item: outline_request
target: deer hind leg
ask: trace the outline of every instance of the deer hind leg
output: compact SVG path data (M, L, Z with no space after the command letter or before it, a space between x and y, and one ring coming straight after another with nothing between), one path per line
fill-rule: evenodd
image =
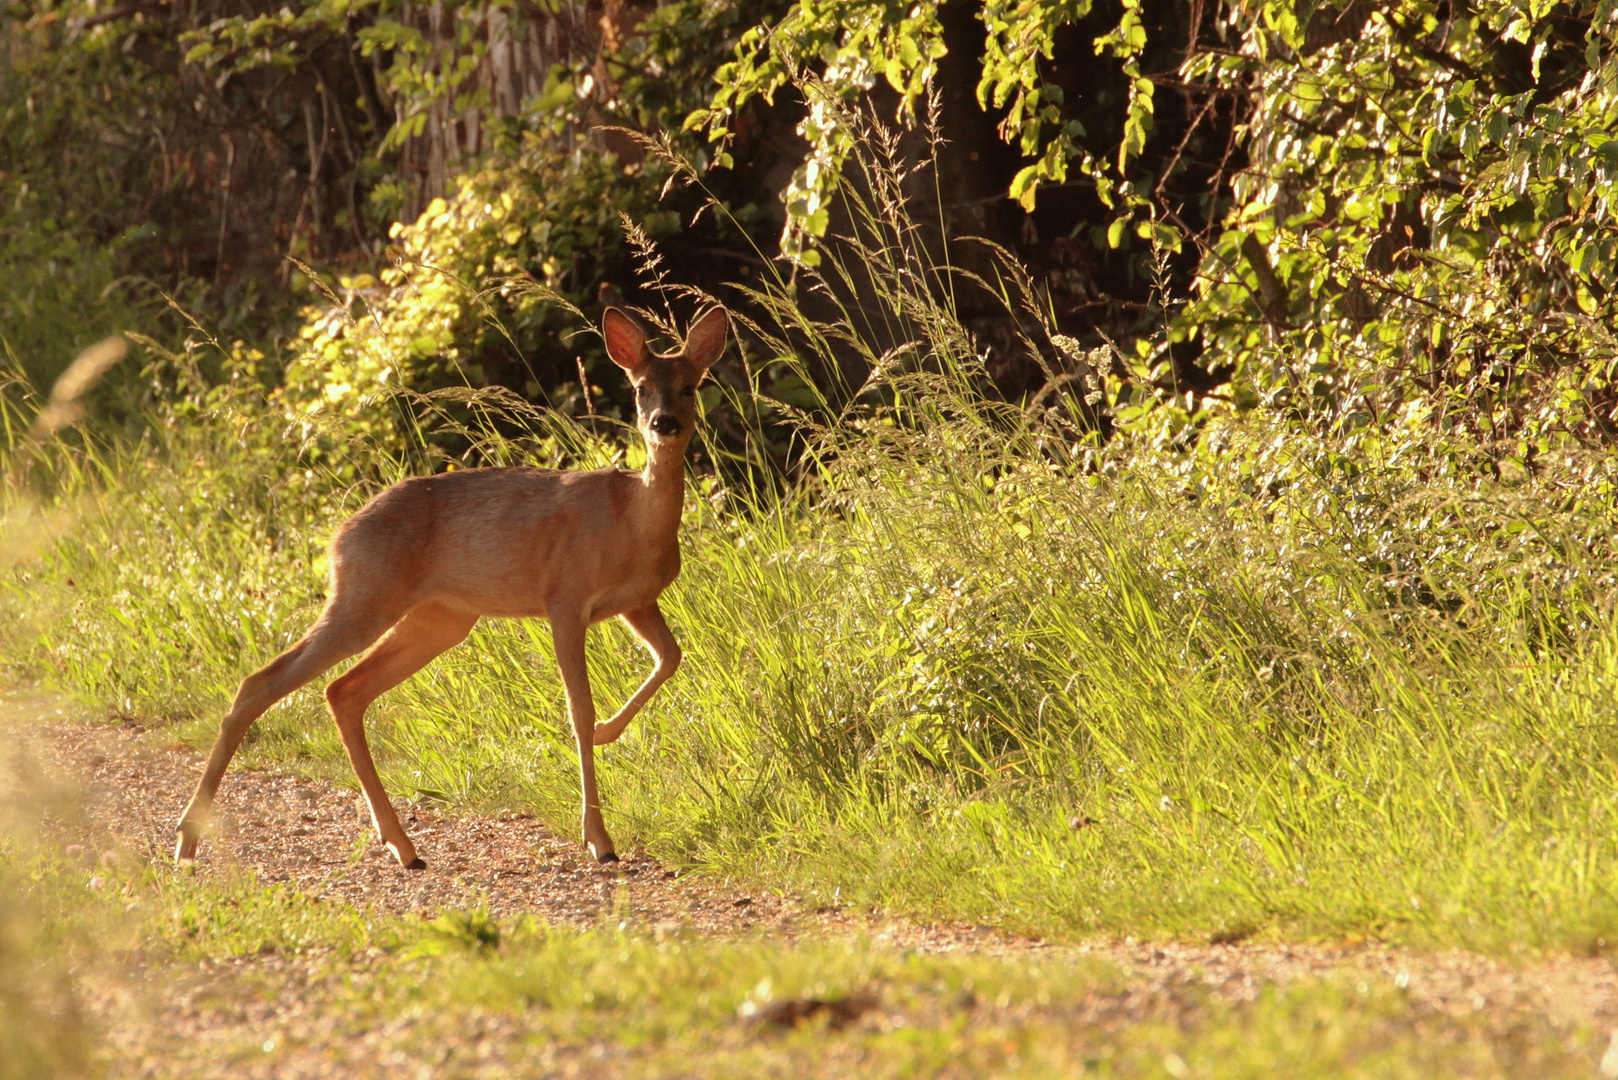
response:
M565 688L578 751L583 808L582 821L584 840L594 856L602 863L619 861L602 819L595 773L594 748L595 710L589 682L585 650L586 620L581 613L564 614L554 611L550 616L556 658Z
M669 677L673 675L681 660L681 650L655 602L644 608L625 613L621 617L652 653L656 661L655 668L642 685L610 721L594 725L593 742L596 746L608 745L620 736L630 721Z
M405 832L378 776L364 732L364 714L371 703L380 695L404 681L438 655L465 639L478 617L437 604L426 604L412 610L387 633L364 658L326 688L326 699L353 768L361 784L377 833L403 868L426 869Z
M334 598L320 618L301 640L242 682L231 707L222 722L207 763L193 795L177 826L176 859L183 863L193 862L199 838L210 816L215 794L229 763L253 722L275 703L316 678L326 670L370 645L397 616L385 613L370 613Z

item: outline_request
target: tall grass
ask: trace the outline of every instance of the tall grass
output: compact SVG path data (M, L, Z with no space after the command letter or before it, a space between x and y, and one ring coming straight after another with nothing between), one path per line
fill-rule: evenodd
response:
M1381 937L1479 946L1604 948L1618 937L1618 812L1613 787L1618 640L1611 626L1613 514L1598 501L1552 501L1545 493L1583 467L1576 457L1542 478L1462 475L1443 463L1394 460L1368 443L1355 452L1262 412L1211 423L1200 452L1125 436L1101 447L1071 427L1077 400L1021 409L988 399L970 340L947 304L949 270L926 261L879 144L842 258L831 252L826 275L757 292L763 354L748 357L751 394L810 357L823 371L859 355L873 373L801 423L806 480L781 491L701 479L687 508L683 575L662 600L687 662L620 742L602 752L603 788L620 840L695 867L763 876L805 893L1063 935L1093 932L1238 937L1264 932ZM423 439L410 451L282 406L246 375L217 386L183 378L142 439L51 447L68 531L10 573L11 656L112 711L172 720L184 738L206 743L237 681L302 633L321 603L324 536L384 483L433 462L421 452L449 422L439 399L403 401ZM387 783L401 796L533 808L571 832L577 808L571 739L544 625L485 621L468 640L373 707L371 723ZM485 397L461 396L454 465L516 460L584 464L612 461L619 451L586 429ZM314 689L259 722L248 757L347 774ZM621 701L649 668L633 639L614 624L592 634L590 664L598 698ZM818 291L831 315L811 320L791 289ZM502 423L465 423L467 402ZM512 440L512 424L539 428L535 439Z

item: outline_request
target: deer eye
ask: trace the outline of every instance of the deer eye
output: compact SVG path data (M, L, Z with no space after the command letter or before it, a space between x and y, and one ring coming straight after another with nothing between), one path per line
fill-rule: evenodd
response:
M694 397L696 387L693 385L684 387L679 392L681 397Z

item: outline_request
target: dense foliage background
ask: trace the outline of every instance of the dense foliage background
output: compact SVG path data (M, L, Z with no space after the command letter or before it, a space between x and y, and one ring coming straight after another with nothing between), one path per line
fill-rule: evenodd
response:
M498 385L576 413L622 399L566 304L594 313L603 287L644 299L620 216L628 215L663 252L666 274L746 308L743 290L790 274L858 226L837 196L865 110L898 129L891 164L918 170L902 186L908 210L1000 393L1018 399L1081 367L1048 334L1123 348L1105 369L1128 384L1122 416L1146 401L1170 435L1225 409L1277 408L1327 425L1461 428L1493 458L1531 463L1564 442L1602 445L1611 434L1614 80L1611 3L1206 4L1032 0L911 7L864 1L636 4L347 2L270 5L10 1L0 32L6 218L0 312L8 349L40 390L83 343L111 327L182 329L157 299L159 290L270 355L295 396L331 402L385 386ZM1027 275L1010 308L992 281ZM908 335L897 323L878 335L891 347Z

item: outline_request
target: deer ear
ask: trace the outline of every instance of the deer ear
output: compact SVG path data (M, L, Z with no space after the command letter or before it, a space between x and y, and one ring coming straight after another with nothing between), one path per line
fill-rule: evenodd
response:
M628 316L616 308L610 307L603 312L602 331L609 357L616 364L627 371L633 372L646 363L650 356L643 333L637 324Z
M724 351L728 330L728 315L723 307L713 307L697 318L690 327L683 350L684 358L703 369L710 367Z

